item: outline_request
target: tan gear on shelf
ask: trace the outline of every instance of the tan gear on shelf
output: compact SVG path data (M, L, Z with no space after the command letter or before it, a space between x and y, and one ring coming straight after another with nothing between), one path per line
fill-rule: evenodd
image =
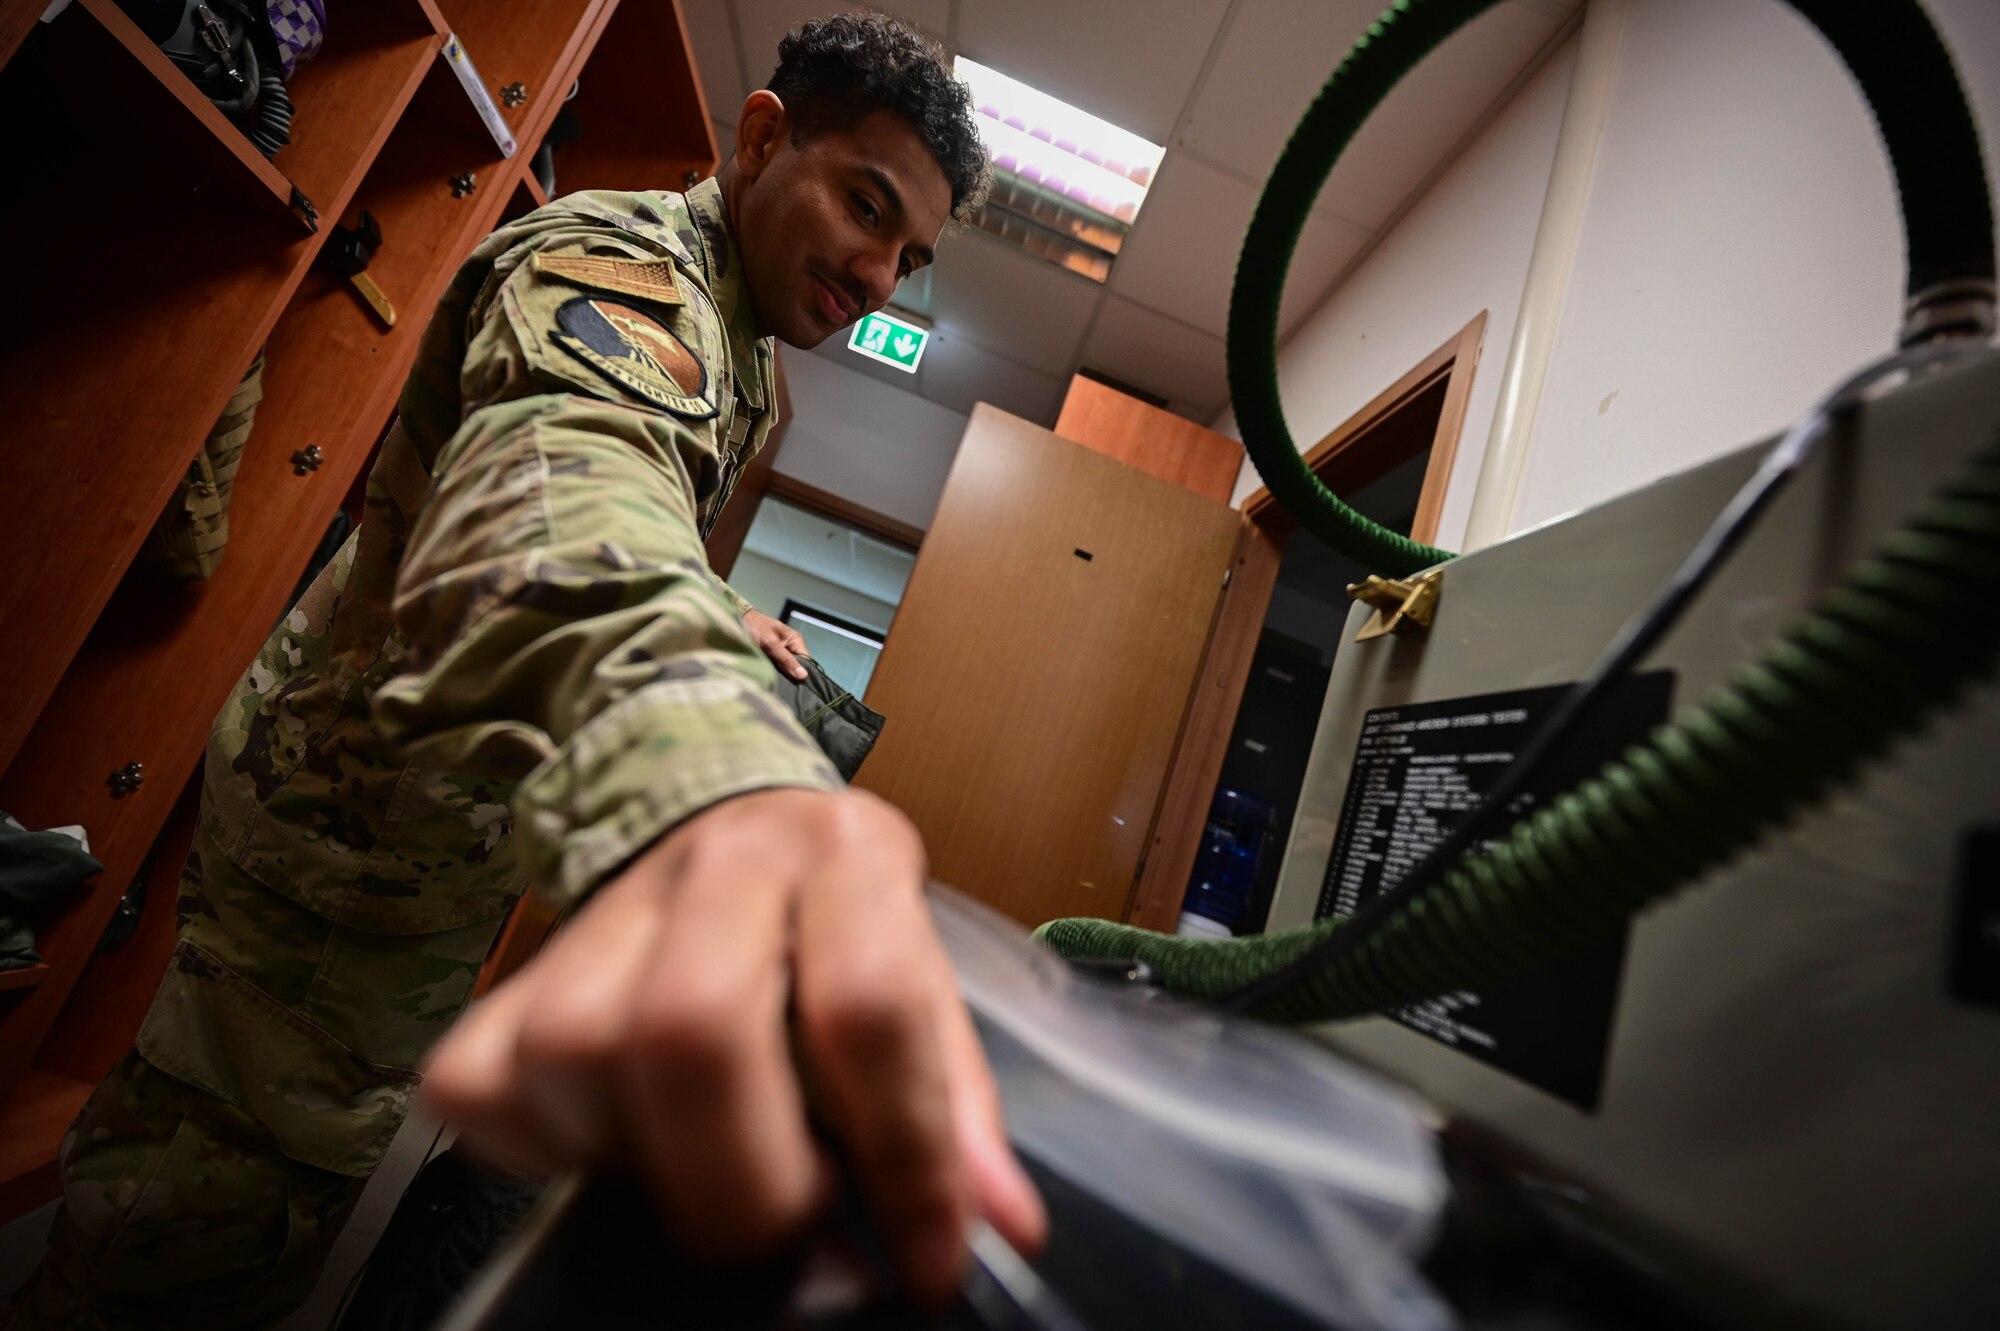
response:
M135 569L150 576L186 580L206 579L218 569L228 541L228 512L236 473L262 397L263 356L261 351L245 374L151 530L135 562Z

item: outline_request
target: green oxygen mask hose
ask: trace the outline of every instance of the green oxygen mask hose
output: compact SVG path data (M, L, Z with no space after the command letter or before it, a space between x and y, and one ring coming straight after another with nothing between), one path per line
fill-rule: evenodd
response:
M1233 943L1181 939L1098 920L1057 920L1037 931L1054 950L1071 957L1144 960L1171 991L1297 1022L1357 1017L1526 972L1604 937L1633 913L1726 862L1787 817L1823 796L1989 670L2000 651L2000 616L1955 616L1952 607L2000 600L2000 429L1944 486L1771 648L1699 707L1499 837L1491 848L1422 864L1363 915ZM1247 235L1229 319L1230 380L1247 449L1277 500L1317 537L1384 571L1405 572L1448 556L1381 529L1340 503L1309 473L1284 427L1277 394L1274 329L1284 270L1319 186L1359 124L1410 66L1495 0L1402 0L1375 24L1330 78L1282 154ZM1826 35L1857 78L1889 146L1902 204L1910 270L1905 343L1991 330L1994 265L1991 210L1976 133L1946 51L1920 7L1911 1L1791 0ZM1778 449L1797 462L1811 438L1881 379L1934 367L1970 345L1908 350L1848 383ZM1725 554L1781 477L1766 466L1754 504L1734 503L1698 551L1702 575ZM1682 603L1701 579L1675 579ZM1636 659L1632 632L1618 650Z

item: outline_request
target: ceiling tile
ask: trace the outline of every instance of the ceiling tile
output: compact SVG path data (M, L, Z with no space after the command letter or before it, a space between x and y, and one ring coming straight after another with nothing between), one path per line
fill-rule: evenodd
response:
M1294 125L1341 56L1381 13L1382 0L1242 0L1177 141L1214 162L1229 164L1254 181L1265 178Z
M1445 155L1481 123L1484 113L1560 27L1560 21L1516 2L1496 6L1457 34L1392 91L1356 137L1322 193L1319 211L1351 219L1371 229L1379 228Z
M1222 340L1181 324L1162 315L1114 295L1108 295L1084 349L1081 363L1194 410L1203 419L1219 410L1227 396L1227 374Z
M1170 153L1143 207L1125 249L1113 265L1112 289L1218 337L1224 332L1237 255L1256 200L1255 188L1184 153ZM1327 286L1369 239L1368 233L1348 222L1316 216L1309 217L1294 258L1282 309L1286 328L1316 306Z
M856 580L856 590L894 604L899 602L913 569L915 553L872 538L863 533L855 533L852 540L853 567Z
M743 545L747 551L891 605L899 601L914 563L913 553L774 496L763 500Z
M1054 375L1066 375L1074 360L1084 325L1103 290L1098 285L979 231L969 229L947 240L941 247L932 282L932 316L938 331L958 335L1029 367Z
M880 362L850 350L847 345L852 328L843 328L825 339L812 349L812 354L823 357L837 365L864 375L884 385L921 396L925 395L922 380L932 350L927 347L916 374Z
M1321 193L1319 212L1378 230L1440 160L1477 125L1484 111L1545 44L1563 21L1547 5L1513 0L1496 6L1455 35L1391 92L1353 141ZM1350 0L1244 0L1178 141L1209 160L1234 164L1261 182L1312 96L1357 35L1374 19L1377 5Z
M779 40L801 23L837 11L871 8L893 13L911 22L942 42L950 19L950 0L884 0L866 6L841 0L735 0L746 75L752 89L762 87L776 65ZM721 7L727 0L695 0L695 6Z
M682 7L693 45L696 64L711 115L731 126L731 138L737 112L747 95L730 18L730 4L725 0L698 0Z
M954 411L970 414L975 404L985 402L1044 427L1052 424L1067 381L1062 377L1031 369L996 355L958 335L941 331L925 351L921 367L922 391L927 398Z
M848 329L825 339L810 353L890 387L914 394L958 413L969 414L974 404L985 401L1023 418L1045 426L1053 421L1067 377L1025 366L978 345L953 328L936 328L915 375L864 357L847 349Z
M1193 88L1227 8L1228 0L1150 0L1145 5L1080 3L1075 0L960 0L957 46L966 55L1157 143L1166 143Z

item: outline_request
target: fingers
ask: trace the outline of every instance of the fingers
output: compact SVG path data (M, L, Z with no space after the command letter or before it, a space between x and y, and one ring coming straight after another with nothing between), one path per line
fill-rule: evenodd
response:
M743 1257L792 1235L821 1210L831 1192L830 1168L810 1136L799 1059L809 1067L815 1106L839 1136L913 1295L940 1300L952 1290L965 1260L969 1217L984 1213L1014 1246L1032 1251L1047 1229L1043 1209L1007 1146L994 1087L922 901L923 852L913 827L885 804L856 792L768 791L743 796L699 814L605 885L550 947L480 1005L440 1045L425 1091L460 1127L468 1144L509 1169L540 1174L616 1161L637 1164L650 1180L675 1233L702 1254Z
M823 1206L832 1189L825 1165L811 1138L791 1054L786 1017L791 883L776 879L748 853L713 853L697 845L676 866L674 919L635 998L622 1073L633 1112L630 1122L638 1157L676 1233L700 1253L730 1257L769 1247L791 1234Z
M766 653L779 670L796 680L804 680L807 676L807 671L794 654L795 650L803 647L802 640L795 648L776 638L766 641L763 645Z
M753 608L745 612L743 621L753 640L779 670L795 680L804 680L808 673L797 657L810 655L803 637L793 628Z
M572 1165L603 1164L618 1159L622 1116L617 1110L617 1069L631 1036L633 997L656 962L667 921L665 911L635 909L639 903L607 898L587 904L569 927L556 934L536 963L540 967L538 996L522 1010L516 1045L520 1097L555 1150ZM654 884L635 884L624 891L640 888L665 896Z
M516 986L518 976L495 989L448 1033L428 1062L420 1093L438 1115L459 1127L459 1141L482 1161L507 1173L528 1177L545 1177L559 1171L565 1163L545 1148L543 1134L512 1096L516 1078L515 1045L521 1010L533 998L528 989Z
M877 843L832 865L800 898L796 967L801 1038L827 1102L826 1107L905 1281L918 1299L940 1302L952 1292L964 1264L970 1200L952 1112L952 1090L937 1015L937 946L920 898L921 854L897 848L902 829L891 824Z
M795 871L763 869L745 838L783 831L719 806L724 836L662 842L601 891L545 950L464 1019L440 1045L428 1070L426 1093L476 1154L513 1172L544 1176L568 1169L614 1163L636 1164L649 1180L676 1235L704 1256L735 1257L765 1249L799 1229L832 1193L828 1167L810 1139L787 1034L788 953Z
M1009 1145L999 1095L969 1013L957 992L956 982L948 963L940 966L936 978L941 996L937 1005L940 1034L952 1096L954 1127L968 1174L974 1208L1017 1250L1032 1256L1047 1243L1048 1221L1045 1205Z
M631 995L657 947L658 912L636 910L608 889L551 939L547 947L477 1007L440 1044L427 1071L425 1090L441 1112L459 1124L463 1141L478 1154L515 1171L545 1174L608 1161L617 1156L618 1116L611 1111L616 1092L610 1076L627 1037Z

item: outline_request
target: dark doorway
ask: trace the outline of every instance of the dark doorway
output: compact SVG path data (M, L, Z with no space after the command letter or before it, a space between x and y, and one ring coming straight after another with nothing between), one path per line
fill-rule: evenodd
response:
M1366 577L1367 570L1330 550L1305 532L1294 530L1286 539L1283 556L1224 758L1217 789L1233 791L1271 809L1271 821L1257 855L1254 885L1245 916L1231 927L1238 935L1263 931L1340 637L1350 606L1345 587ZM1349 500L1367 516L1400 532L1411 530L1430 452L1425 448ZM1410 428L1434 428L1435 421L1410 421Z
M1370 572L1339 559L1304 535L1264 488L1245 498L1237 548L1188 707L1128 922L1168 932L1182 926L1199 933L1261 929L1276 868L1261 859L1283 855L1297 780L1287 780L1269 803L1217 798L1249 738L1270 746L1267 739L1244 732L1238 705L1251 706L1249 689L1270 689L1282 681L1254 670L1271 631L1317 652L1321 668L1330 665L1349 606L1345 588ZM1304 453L1306 463L1325 485L1373 519L1424 542L1435 542L1483 335L1484 313ZM1256 703L1256 710L1285 710L1303 739L1316 727L1320 697L1292 689L1289 703ZM1245 833L1265 826L1254 870L1262 892L1244 889ZM1182 922L1183 906L1191 900L1202 908ZM1206 909L1227 897L1227 909Z

